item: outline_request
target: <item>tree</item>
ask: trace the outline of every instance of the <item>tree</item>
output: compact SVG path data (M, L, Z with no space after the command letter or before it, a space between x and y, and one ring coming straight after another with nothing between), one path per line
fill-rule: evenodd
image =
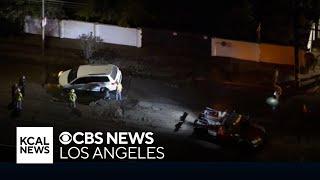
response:
M122 3L121 8L119 16L117 20L117 24L121 26L135 26L135 27L139 26L148 15L144 8L143 2L140 0L127 0Z
M219 19L220 28L224 33L225 31L225 36L229 36L231 38L238 39L251 40L255 40L256 38L256 31L257 22L255 21L252 6L249 1L245 0L240 0L235 3L231 0L227 0L228 4L226 4L221 7L222 11L220 13Z
M15 0L10 2L8 1L4 2L1 6L0 11L0 16L4 19L5 19L9 22L15 22L19 24L22 24L23 20L23 18L20 18L25 16L27 11L32 10L28 7L26 6L26 2L23 0Z
M16 24L22 28L24 24L24 20L26 16L41 17L41 2L39 1L14 0L13 0L9 0L11 1L2 2L0 9L0 16L8 22ZM60 4L52 4L48 2L46 2L45 14L47 18L64 18L65 16L64 9L63 7L64 5L62 1Z
M114 24L122 26L135 26L141 25L144 18L148 16L145 10L143 0L94 0L89 2L88 6L81 8L75 13L78 18L82 20L89 21L97 21L103 23Z
M318 28L319 24L320 12L320 1L318 0L306 0L304 4L305 7L304 8L306 18L310 20L314 23L315 23L315 37L318 38L318 33L319 29Z
M98 51L100 48L101 44L103 41L100 37L94 36L92 32L89 34L82 34L79 38L81 42L82 52L83 50L83 56L88 60L92 57L94 53Z

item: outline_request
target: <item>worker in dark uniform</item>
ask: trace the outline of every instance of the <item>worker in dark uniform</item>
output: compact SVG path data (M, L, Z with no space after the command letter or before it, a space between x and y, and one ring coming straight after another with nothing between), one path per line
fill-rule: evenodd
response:
M106 100L110 100L110 96L109 89L105 88L107 89L104 89L103 94L104 94L104 98L102 99Z
M16 99L16 95L19 88L17 83L16 83L12 85L11 90L11 107L15 107Z
M23 96L25 96L26 81L26 77L23 75L19 80L19 84L18 84L20 89Z

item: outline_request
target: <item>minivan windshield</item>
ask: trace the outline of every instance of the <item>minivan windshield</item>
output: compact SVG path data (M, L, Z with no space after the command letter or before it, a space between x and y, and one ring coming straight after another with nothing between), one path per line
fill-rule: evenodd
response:
M69 72L68 79L68 83L69 83L75 79L77 78L77 74L78 70L79 67L78 67L71 69L71 71Z

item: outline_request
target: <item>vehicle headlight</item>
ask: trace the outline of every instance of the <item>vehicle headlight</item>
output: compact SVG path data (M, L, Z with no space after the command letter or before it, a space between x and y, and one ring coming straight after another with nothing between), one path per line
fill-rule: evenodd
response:
M58 73L58 77L60 77L62 75L63 71L61 71Z

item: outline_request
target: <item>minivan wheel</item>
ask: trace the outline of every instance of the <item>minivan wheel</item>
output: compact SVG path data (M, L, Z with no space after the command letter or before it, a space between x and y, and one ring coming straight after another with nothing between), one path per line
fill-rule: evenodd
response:
M101 88L100 87L100 92L103 93L107 90L106 89L105 87Z

